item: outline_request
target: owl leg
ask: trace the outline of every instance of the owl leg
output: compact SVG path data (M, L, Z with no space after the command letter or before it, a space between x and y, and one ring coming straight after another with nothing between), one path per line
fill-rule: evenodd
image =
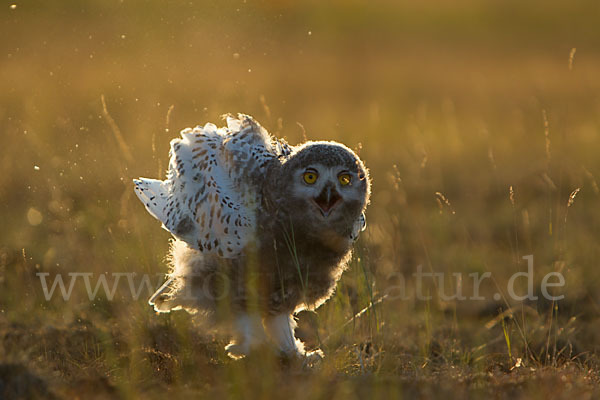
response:
M225 348L226 351L229 357L236 359L242 358L250 353L252 349L259 346L267 340L259 315L243 314L235 318L234 327L234 338Z
M273 341L283 353L289 356L299 356L304 357L311 362L319 360L323 357L323 353L319 350L308 352L304 350L304 343L295 337L294 332L297 325L292 315L288 314L278 314L276 316L265 318L263 322L266 331Z

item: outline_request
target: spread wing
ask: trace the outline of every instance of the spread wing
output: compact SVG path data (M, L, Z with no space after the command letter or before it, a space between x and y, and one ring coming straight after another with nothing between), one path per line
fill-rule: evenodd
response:
M226 258L235 258L254 236L256 209L260 204L260 184L268 162L276 158L289 155L290 149L284 141L276 141L251 117L240 114L237 118L227 117L227 127L218 129L213 123L181 131L181 138L172 140L168 173L165 181L141 178L134 181L136 193L150 214L162 222L164 228L192 248Z

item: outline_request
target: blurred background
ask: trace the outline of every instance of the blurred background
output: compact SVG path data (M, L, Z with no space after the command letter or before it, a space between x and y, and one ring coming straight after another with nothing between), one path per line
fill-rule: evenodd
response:
M204 334L186 313L155 317L146 303L146 292L136 301L123 282L112 302L100 295L90 301L82 282L75 284L72 298L45 301L38 273L48 273L49 285L57 274L80 272L102 273L133 272L152 275L154 285L166 271L165 257L169 236L133 196L132 177L164 177L170 141L183 128L220 120L223 113L249 113L271 132L295 144L307 139L340 141L359 151L373 178L373 197L367 212L368 226L334 298L314 315L300 315L299 335L312 346L322 346L330 356L321 374L295 382L316 397L360 396L362 390L377 388L377 393L423 393L420 383L447 379L457 393L491 389L520 358L525 366L573 368L571 390L587 390L598 378L597 362L600 303L599 233L600 119L600 3L593 1L307 1L179 1L105 0L45 2L13 0L0 5L0 224L0 358L12 364L0 368L0 377L24 376L59 396L160 396L167 392L269 398L282 372L273 366L269 383L241 367L227 360L222 350L227 338ZM494 299L493 293L505 294L509 276L528 267L522 257L534 255L534 288L538 296L543 275L557 270L565 276L564 300L516 303L508 298ZM480 286L484 301L448 301L434 295L438 287L428 284L433 300L417 302L411 276L418 268L449 274L443 285L448 295L457 292L451 273L462 273L464 294L473 292L466 274L492 272L493 278ZM533 385L529 394L543 397L556 390L553 374L545 390ZM391 298L401 283L409 300ZM305 390L287 389L286 397L307 396ZM500 374L493 383L475 373ZM348 378L370 374L367 383ZM519 294L527 289L524 279L517 284Z

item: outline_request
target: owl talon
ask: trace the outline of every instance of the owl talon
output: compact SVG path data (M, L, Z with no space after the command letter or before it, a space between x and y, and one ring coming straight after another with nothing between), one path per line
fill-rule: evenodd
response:
M259 347L265 342L266 338L260 317L255 316L257 315L242 314L237 317L234 324L234 327L236 334L233 339L225 348L228 356L234 359L239 359L249 355L251 351Z
M249 346L241 344L231 343L225 347L225 350L228 356L233 359L236 360L246 357L249 353L250 349L249 350Z
M319 366L324 358L323 352L319 349L314 350L305 352L301 350L290 352L285 352L283 351L280 353L283 361L304 369L311 369Z
M316 350L306 352L305 355L306 358L312 360L322 360L324 357L324 355L321 349L314 349Z
M314 349L316 350L310 351L305 353L303 363L303 367L306 368L312 368L318 366L322 361L324 357L324 356L323 352L319 349Z

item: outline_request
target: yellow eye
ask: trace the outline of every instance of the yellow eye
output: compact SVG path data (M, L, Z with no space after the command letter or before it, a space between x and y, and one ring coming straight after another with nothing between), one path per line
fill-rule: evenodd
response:
M350 184L351 180L351 176L348 174L344 173L339 175L338 178L339 181L342 186L346 186L346 185Z
M318 174L314 171L308 171L303 174L303 178L306 183L311 185L315 183L318 177Z

